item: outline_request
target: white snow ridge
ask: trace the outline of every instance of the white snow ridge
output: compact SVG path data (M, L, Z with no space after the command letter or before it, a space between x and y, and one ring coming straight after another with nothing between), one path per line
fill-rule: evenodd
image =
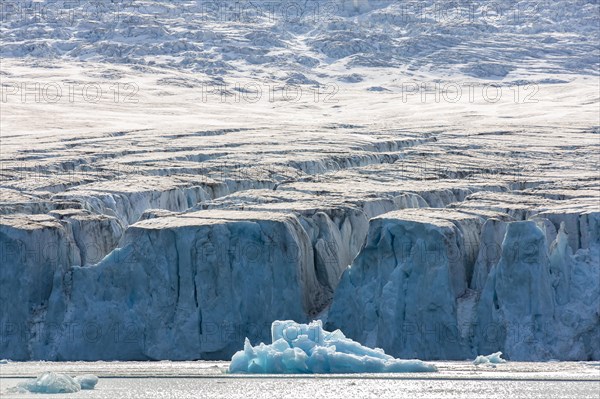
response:
M321 373L435 371L424 361L479 359L477 363L507 361L600 360L600 149L598 57L600 6L595 0L461 2L369 0L253 1L137 0L97 2L19 1L1 3L0 294L0 359L62 361L231 360L231 373ZM93 376L72 377L49 373L25 385L26 390L66 392L96 386Z

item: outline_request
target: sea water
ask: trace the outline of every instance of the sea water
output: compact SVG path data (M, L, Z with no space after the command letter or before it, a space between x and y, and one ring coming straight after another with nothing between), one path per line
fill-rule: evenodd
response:
M313 398L478 398L597 398L600 394L600 362L547 362L541 363L511 362L489 365L473 365L472 360L460 362L432 362L440 370L436 373L328 375L233 375L227 373L229 362L169 362L10 362L0 365L0 398L145 398L262 398L266 397ZM89 390L68 394L52 394L12 393L13 388L28 378L35 377L47 371L75 375L93 374L100 378L94 390Z

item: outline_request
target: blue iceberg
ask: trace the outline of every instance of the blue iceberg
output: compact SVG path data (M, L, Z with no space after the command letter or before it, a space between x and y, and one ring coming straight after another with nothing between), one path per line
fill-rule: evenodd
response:
M502 352L496 352L486 356L482 355L477 356L475 360L473 362L474 365L491 364L499 364L504 363L507 361L505 359L501 358Z
M80 376L76 376L74 379L80 386L82 390L93 390L98 382L98 377L94 375L90 374Z
M17 386L17 390L20 392L43 393L48 394L71 393L79 392L81 388L79 384L74 379L67 375L53 372L45 372L37 378L25 381Z
M81 390L93 390L98 382L98 377L89 374L73 378L65 374L50 372L45 372L36 378L27 380L19 384L14 388L10 389L9 392L16 393L26 393L61 394L78 392Z
M233 355L229 368L229 373L276 374L309 374L316 373L321 374L332 373L336 374L349 373L389 373L412 372L434 372L438 369L433 365L425 363L419 360L404 360L396 359L377 348L373 349L363 346L347 337L339 330L331 332L323 330L321 321L314 321L309 324L300 324L290 320L273 322L271 328L272 342L269 346L263 343L253 347L246 337L244 348Z

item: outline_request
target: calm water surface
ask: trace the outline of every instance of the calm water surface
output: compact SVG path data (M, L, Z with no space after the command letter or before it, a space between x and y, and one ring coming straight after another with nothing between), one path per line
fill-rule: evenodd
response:
M11 363L0 365L0 398L100 398L105 399L128 398L284 398L509 398L513 399L528 398L600 398L600 362L565 362L527 363L511 362L494 367L486 366L474 366L469 362L433 362L441 370L437 373L386 374L291 376L243 376L226 374L228 362L67 362L63 363L43 362ZM95 390L63 395L19 394L11 393L10 389L26 378L33 377L45 371L53 371L76 375L91 373L101 377Z

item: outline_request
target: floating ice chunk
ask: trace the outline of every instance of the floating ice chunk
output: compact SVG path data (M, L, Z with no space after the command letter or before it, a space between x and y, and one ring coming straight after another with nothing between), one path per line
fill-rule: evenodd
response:
M0 359L0 364L8 364L10 361L7 359Z
M245 340L244 349L233 355L229 369L230 373L290 374L305 373L374 373L397 372L430 372L437 371L436 367L425 363L419 360L400 360L386 354L380 349L371 349L345 337L341 331L328 332L323 330L321 321L314 321L307 325L289 321L275 321L272 325L272 344L268 345L263 344L253 347L248 339Z
M98 382L98 377L94 375L89 374L85 374L87 375L78 376L73 379L80 385L80 386L82 390L93 390Z
M477 357L473 362L474 365L489 364L496 364L505 363L506 361L507 360L501 358L502 352L496 352L486 356L482 355L477 356Z
M36 378L28 380L17 385L16 390L19 391L27 391L33 393L57 394L62 393L74 393L80 391L81 387L74 379L67 375L51 372L46 372Z
M51 372L46 372L36 378L28 380L19 384L10 391L25 393L25 392L50 394L71 393L79 392L81 390L93 390L98 382L98 377L90 374L79 376L72 378L70 376L63 374Z

